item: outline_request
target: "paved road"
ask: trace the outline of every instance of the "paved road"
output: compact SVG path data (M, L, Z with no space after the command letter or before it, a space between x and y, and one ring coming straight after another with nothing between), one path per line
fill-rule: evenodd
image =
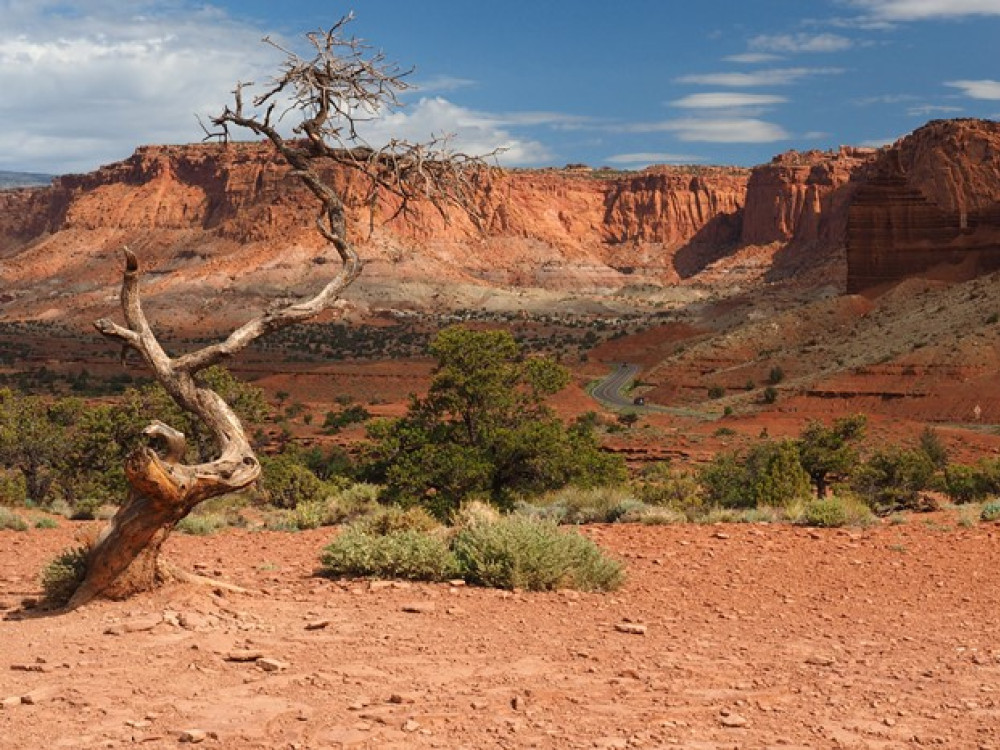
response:
M638 375L640 370L639 366L632 364L625 364L616 367L609 375L595 386L592 392L594 398L607 405L618 408L633 407L633 398L622 394L623 389Z

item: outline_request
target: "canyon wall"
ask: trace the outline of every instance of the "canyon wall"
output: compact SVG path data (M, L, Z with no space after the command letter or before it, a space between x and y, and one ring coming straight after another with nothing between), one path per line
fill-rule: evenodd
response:
M909 276L920 275L949 280L965 280L1000 267L1000 123L980 120L933 121L882 152L860 171L859 184L850 205L845 237L848 263L848 291L855 292L889 284Z
M922 272L969 275L1000 266L1000 125L985 121L933 122L890 148L879 151L845 148L832 152L789 152L753 169L710 167L658 167L627 173L581 169L510 170L476 198L484 219L482 232L458 211L443 217L430 206L416 206L413 215L387 220L392 206L370 221L350 174L332 171L329 176L351 205L353 234L367 265L354 295L378 306L463 306L497 290L533 288L553 292L603 294L629 288L663 289L686 284L733 286L812 273L817 282L844 284L853 292ZM147 267L146 298L181 299L192 319L258 304L278 294L311 288L330 256L314 228L315 200L264 143L142 147L125 160L84 175L62 176L49 188L0 191L0 318L104 314L115 302L120 246L130 244Z

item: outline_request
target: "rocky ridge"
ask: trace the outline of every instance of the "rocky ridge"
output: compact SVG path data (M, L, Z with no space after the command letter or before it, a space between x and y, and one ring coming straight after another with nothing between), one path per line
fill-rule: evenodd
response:
M968 120L935 122L882 151L846 148L833 152L789 152L751 170L716 167L657 167L633 174L575 169L510 171L477 198L485 223L483 233L457 211L444 218L428 206L418 206L413 216L370 222L360 201L352 200L356 238L368 267L352 296L373 306L460 307L505 294L514 299L527 288L551 292L554 298L637 289L715 288L813 273L813 280L856 291L947 262L953 275L973 275L1000 265L1000 124ZM86 175L60 176L51 187L0 192L0 318L93 319L115 305L119 248L126 243L139 253L148 271L145 293L150 305L181 309L179 323L197 326L210 317L221 322L279 294L309 289L329 259L313 226L315 207L311 197L263 143L141 147L129 158ZM348 174L330 174L346 196L359 194Z

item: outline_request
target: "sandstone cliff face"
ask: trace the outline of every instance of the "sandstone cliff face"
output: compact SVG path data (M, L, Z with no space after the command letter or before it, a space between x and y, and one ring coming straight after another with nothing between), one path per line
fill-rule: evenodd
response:
M857 149L845 147L834 153L813 151L802 153L791 151L775 157L771 163L754 168L748 185L746 206L744 211L741 243L747 245L764 245L777 242L818 243L839 244L844 236L848 207L856 185L851 178L859 168L874 156L875 149Z
M788 152L753 170L703 167L661 167L624 175L568 170L513 170L476 198L485 219L482 233L464 215L452 212L447 221L431 208L418 206L412 216L386 222L391 206L370 225L363 205L352 208L355 238L368 265L354 294L380 305L395 305L398 299L429 305L463 305L499 289L523 288L591 293L689 283L726 285L810 272L824 283L844 278L843 247L848 244L849 289L854 291L956 261L950 272L969 275L997 266L1000 212L1000 125L977 121L930 123L896 146L881 152L844 148L837 152ZM314 227L315 201L265 144L145 146L128 159L88 174L61 177L51 188L0 192L0 317L100 315L115 304L119 246L130 244L147 267L146 296L154 307L160 294L176 308L178 296L192 319L255 306L279 293L312 288L329 258ZM348 197L361 194L347 173L329 176ZM447 302L436 301L444 287L466 291Z
M859 291L915 275L926 275L955 280L966 279L1000 267L1000 123L977 120L956 120L931 122L885 151L862 171L861 183L850 205L846 235L849 291Z

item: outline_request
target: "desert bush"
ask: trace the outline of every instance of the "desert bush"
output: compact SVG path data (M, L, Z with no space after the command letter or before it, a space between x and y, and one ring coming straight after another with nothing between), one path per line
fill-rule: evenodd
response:
M58 608L64 606L70 599L85 578L89 548L84 546L65 549L44 567L42 575L43 602L47 608Z
M700 468L697 478L708 505L726 508L752 507L755 501L751 491L750 475L744 460L738 453L727 451L719 453L707 464Z
M378 509L375 513L359 518L352 526L367 535L384 536L405 531L427 533L441 528L441 524L426 510L421 507L413 507L405 508L398 506L389 506Z
M329 487L304 465L303 460L296 452L290 451L271 457L262 458L262 485L264 500L269 504L279 508L293 509L300 503L310 503L323 499L330 491Z
M634 514L631 512L622 520L626 522L637 522L646 525L671 525L684 523L688 522L688 516L682 511L672 507L652 506L644 506L642 512Z
M394 531L383 535L368 533L356 526L349 526L330 544L324 549L321 559L323 573L330 576L351 576L433 581L447 580L459 576L459 569L455 557L442 535L409 529Z
M981 520L989 522L1000 520L1000 500L994 500L984 504L981 510L980 515Z
M0 506L20 506L24 505L27 499L26 485L23 476L20 474L4 472L0 469Z
M873 511L880 514L887 514L900 510L928 510L928 501L923 498L923 491L929 487L935 472L934 464L922 451L903 449L894 446L874 453L854 471L851 480L852 487Z
M195 513L185 517L178 522L176 526L176 530L185 534L199 536L204 536L213 534L227 526L227 519L223 514L217 513Z
M497 509L487 501L474 499L463 503L451 518L451 523L454 528L459 529L486 523L494 523L500 519L501 515Z
M870 508L861 501L850 496L832 496L824 498L815 499L806 504L801 522L806 525L811 526L830 528L851 525L865 525L871 522L873 518Z
M555 524L519 516L507 516L495 523L475 525L461 530L455 536L452 547L462 573L469 582L490 587L513 589L546 590L561 588L602 591L618 588L625 578L621 564L605 555L595 543L579 534L560 531Z
M23 517L6 507L0 506L0 529L4 530L25 531L29 528L28 524Z
M750 493L752 497L754 506L765 506L780 507L796 500L810 496L811 485L809 476L803 468L800 462L797 444L789 440L781 441L765 441L753 446L746 459Z
M53 518L46 516L36 518L34 525L36 529L51 529L58 528L58 522Z
M568 487L549 494L538 500L537 504L542 506L549 505L565 508L565 513L560 522L568 524L603 523L613 523L619 520L630 510L642 505L627 489L613 487L598 487L590 488Z
M947 465L944 471L943 489L950 500L957 504L979 502L987 498L991 493L990 483L984 473L973 466L957 464Z

